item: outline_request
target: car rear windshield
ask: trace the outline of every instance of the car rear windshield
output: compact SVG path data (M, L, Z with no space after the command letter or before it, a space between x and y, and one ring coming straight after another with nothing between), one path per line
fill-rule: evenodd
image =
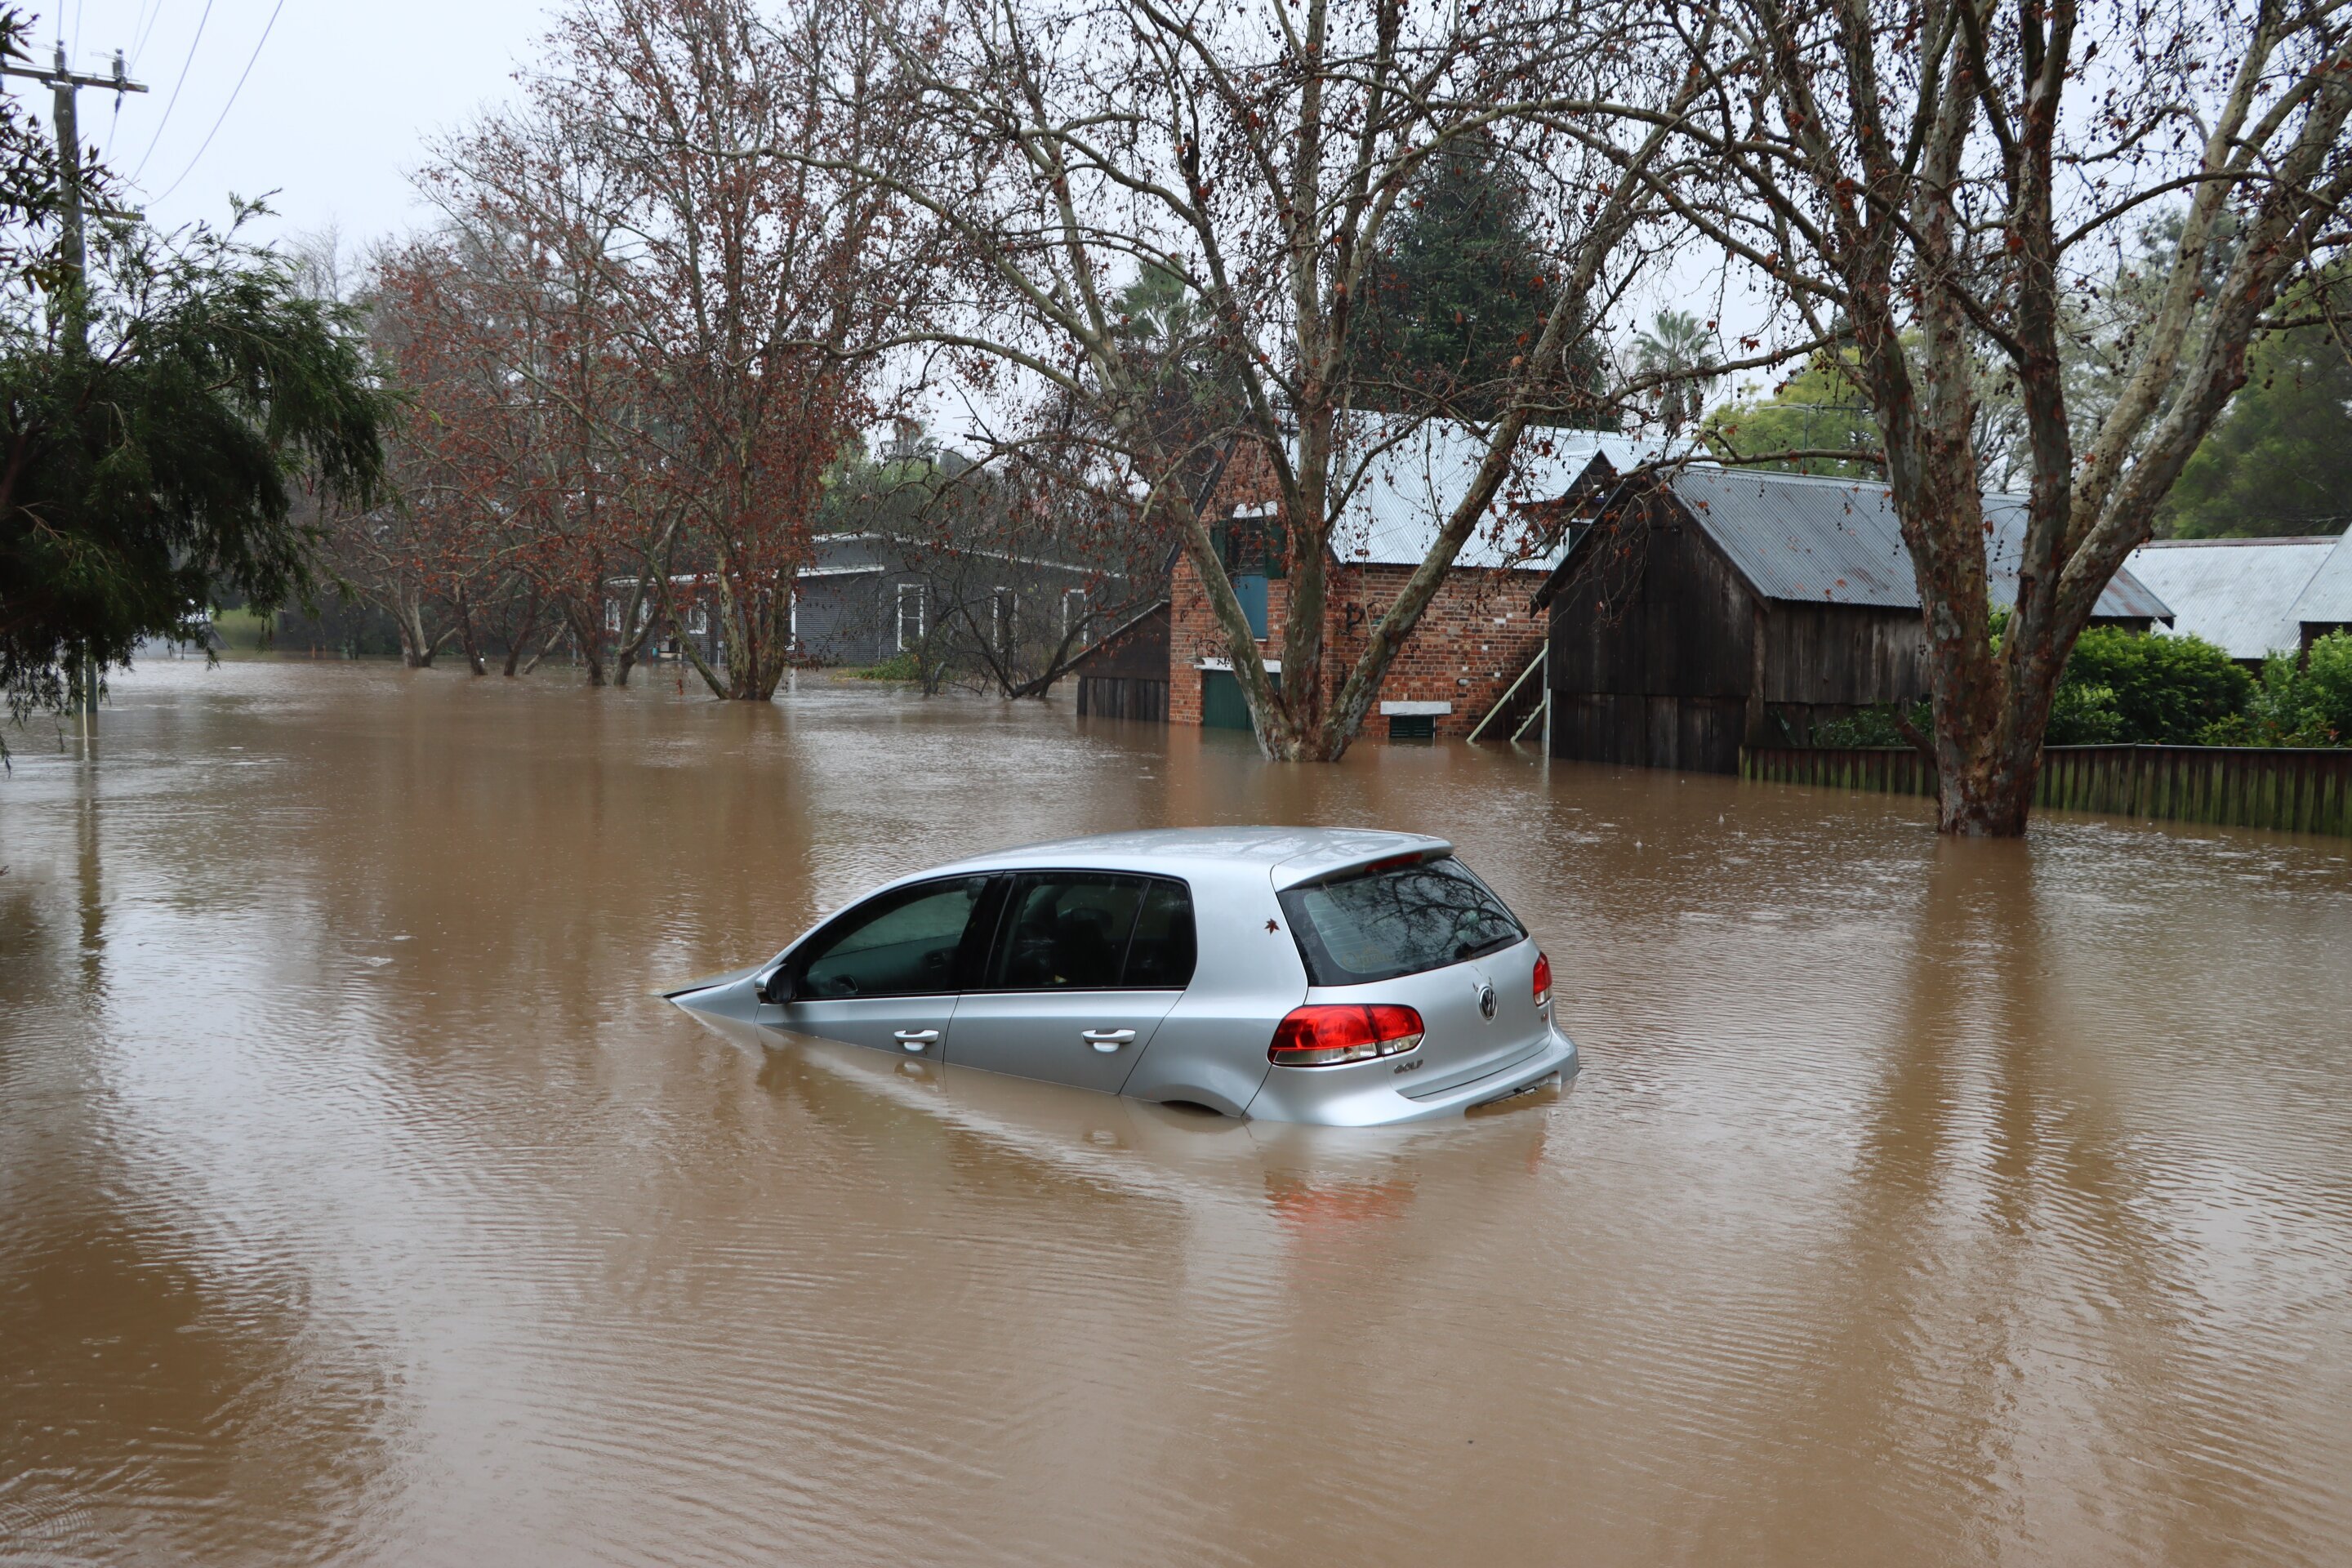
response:
M1353 985L1436 969L1500 950L1524 939L1526 932L1506 907L1458 861L1451 857L1386 867L1286 889L1279 895L1315 986Z

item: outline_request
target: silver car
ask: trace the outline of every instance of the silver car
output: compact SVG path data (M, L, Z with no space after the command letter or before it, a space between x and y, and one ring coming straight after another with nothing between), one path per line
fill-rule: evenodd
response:
M1121 833L1043 844L966 860L891 882L821 923L765 964L670 994L671 1001L700 1012L946 1063L1254 1118L1350 1127L1433 1120L1519 1094L1577 1068L1578 1048L1554 1024L1549 962L1507 906L1435 837L1360 830L1234 827Z

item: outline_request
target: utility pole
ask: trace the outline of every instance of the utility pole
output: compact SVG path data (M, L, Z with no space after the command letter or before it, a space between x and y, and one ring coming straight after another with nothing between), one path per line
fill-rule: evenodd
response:
M69 356L87 357L89 330L82 162L77 115L76 91L83 87L123 92L146 92L146 86L127 79L123 51L115 51L110 77L70 72L62 42L56 46L53 68L46 70L13 63L0 63L0 75L30 79L53 89L53 121L62 184L61 244L64 270L58 319ZM77 662L75 702L87 728L95 722L99 676L87 647Z
M53 91L53 121L62 185L61 240L66 278L60 320L70 352L87 352L88 329L84 177L77 113L77 90L85 87L121 93L148 91L147 86L127 79L123 51L115 51L110 76L71 72L61 43L56 47L53 68L45 69L10 63L0 66L0 75L27 79L49 86Z

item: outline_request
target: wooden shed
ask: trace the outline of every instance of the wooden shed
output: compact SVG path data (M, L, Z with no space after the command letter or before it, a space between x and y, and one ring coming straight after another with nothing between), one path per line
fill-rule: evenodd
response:
M1076 679L1077 713L1165 723L1169 716L1171 610L1169 601L1163 599L1110 632L1072 662L1068 673Z
M1550 752L1561 758L1731 773L1742 745L1803 743L1815 725L1876 705L1914 701L1928 693L1925 634L1911 565L1885 487L1873 482L1691 465L1580 489L1597 499L1580 508L1570 549L1536 598L1549 612L1548 667ZM1989 563L1996 601L2013 596L2015 547L2023 531L2022 501L1988 496ZM2097 620L2145 629L2169 615L2161 601L2124 573L2102 597Z

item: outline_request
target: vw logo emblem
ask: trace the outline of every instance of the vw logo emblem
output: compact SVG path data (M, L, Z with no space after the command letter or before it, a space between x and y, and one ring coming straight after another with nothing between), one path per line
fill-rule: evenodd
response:
M1496 1010L1496 1000L1495 992L1491 984L1486 984L1481 986L1478 997L1478 1005L1481 1016L1489 1022L1495 1017Z

